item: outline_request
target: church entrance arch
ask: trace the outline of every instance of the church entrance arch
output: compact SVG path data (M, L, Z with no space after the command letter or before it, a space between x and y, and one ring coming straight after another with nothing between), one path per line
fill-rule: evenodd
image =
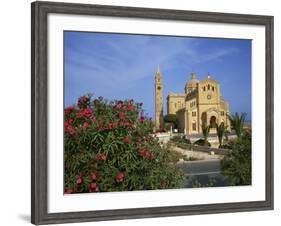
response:
M215 116L211 116L210 121L210 128L216 128L216 117Z

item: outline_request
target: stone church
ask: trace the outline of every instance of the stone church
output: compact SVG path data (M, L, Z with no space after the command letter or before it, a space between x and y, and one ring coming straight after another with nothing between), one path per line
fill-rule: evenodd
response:
M219 82L211 78L209 73L206 79L200 81L196 79L196 75L193 71L191 74L191 79L185 84L185 93L174 93L170 92L167 97L167 114L174 114L177 116L179 132L189 135L202 133L201 125L205 124L210 126L210 133L216 133L216 124L223 123L229 130L230 126L230 122L228 118L229 112L229 104L222 96ZM163 86L162 82L163 78L161 74L159 65L155 77L155 125L156 129L160 130L164 128L163 111Z

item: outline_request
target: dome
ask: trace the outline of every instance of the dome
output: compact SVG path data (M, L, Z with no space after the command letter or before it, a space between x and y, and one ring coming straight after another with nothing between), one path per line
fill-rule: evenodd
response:
M199 83L199 80L196 79L196 75L195 72L192 72L191 75L191 80L190 80L186 83L185 90L186 93L190 93L192 90L196 89L197 83Z
M200 80L195 79L191 79L193 80L190 80L186 83L188 87L189 86L195 85L200 82L198 81Z
M186 84L186 86L193 86L197 84L198 82L199 84L199 80L196 79L196 75L195 72L192 72L191 75L191 80L189 80Z

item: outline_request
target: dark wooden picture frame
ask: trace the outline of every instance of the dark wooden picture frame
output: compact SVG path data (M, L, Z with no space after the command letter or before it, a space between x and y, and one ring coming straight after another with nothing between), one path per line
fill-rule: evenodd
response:
M31 94L32 102L31 108L32 116L32 147L31 158L32 164L31 197L31 220L33 224L45 224L111 220L140 218L157 217L178 216L182 215L203 214L235 212L244 211L269 210L273 209L273 118L273 17L269 16L233 14L160 9L125 7L66 3L44 2L33 2L31 9L32 19L31 23L32 31L32 57L31 61L32 75L32 90ZM142 208L126 209L91 211L56 213L48 213L47 204L48 197L47 188L47 154L48 141L47 137L48 125L48 97L47 92L48 88L47 67L47 33L47 18L49 13L63 14L86 15L104 16L133 18L160 19L180 21L188 21L222 23L256 25L261 25L265 27L266 39L266 103L266 128L265 135L266 145L265 174L266 176L265 201L255 201L232 203L177 206Z

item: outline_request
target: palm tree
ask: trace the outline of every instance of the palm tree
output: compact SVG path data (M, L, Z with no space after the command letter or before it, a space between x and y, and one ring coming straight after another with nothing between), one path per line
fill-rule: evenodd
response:
M221 147L222 143L222 141L226 128L224 125L223 121L220 125L216 124L216 128L217 134L219 141L219 147Z
M211 127L207 126L204 122L204 125L203 123L201 127L202 129L202 134L203 132L205 146L209 145L208 144L208 139L210 128Z
M243 131L243 128L245 120L247 113L244 112L239 115L239 114L237 111L234 115L230 116L228 116L231 123L232 127L235 131L238 138L240 138Z

